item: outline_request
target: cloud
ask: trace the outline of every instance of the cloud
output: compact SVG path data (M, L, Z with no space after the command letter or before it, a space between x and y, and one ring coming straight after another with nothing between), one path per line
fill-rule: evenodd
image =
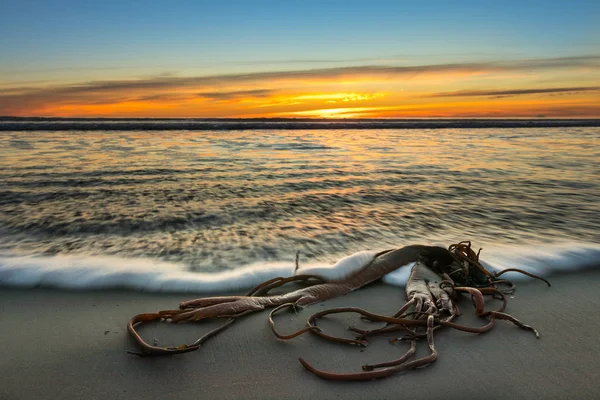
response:
M451 104L442 104L388 107L364 107L329 109L315 109L298 112L282 112L277 114L278 117L292 117L347 118L508 118L598 118L598 106L586 104L579 105L559 104L529 104L525 107L518 104L514 105L506 104L500 107L494 107L484 103L480 103L474 108L457 107Z
M256 60L208 62L202 62L201 67L230 66L230 65L245 66L275 65L308 64L334 64L376 62L403 61L407 59L406 56L394 55L383 57L372 57L337 59L329 58L315 59L291 59L285 60L281 59L261 60ZM14 75L35 74L52 72L89 71L133 70L148 68L148 65L108 66L100 66L82 65L80 66L72 66L49 68L32 68L0 70L2 74ZM152 64L150 68L163 68L180 69L183 65L169 64Z
M127 102L181 102L203 99L226 101L244 98L261 98L268 97L285 87L293 87L305 91L307 86L319 84L332 84L336 82L365 80L389 82L394 81L399 82L417 77L425 79L429 77L453 77L466 74L488 74L511 71L530 72L568 68L585 68L600 69L600 56L596 55L587 56L472 63L437 64L409 66L387 65L374 65L298 70L257 72L251 73L185 77L165 75L137 79L119 80L99 80L70 84L4 88L0 97L0 115L46 112L56 105L67 104L113 104ZM440 97L494 95L493 91L472 91L461 94L441 93ZM526 91L505 91L512 95L525 94ZM508 95L500 90L495 95Z
M213 100L229 100L243 98L261 98L268 97L274 93L274 91L269 89L255 89L253 90L227 91L225 92L202 92L197 94L197 96L208 99Z
M534 94L557 93L573 93L587 91L600 91L600 86L589 86L587 87L574 87L552 88L526 89L504 90L467 90L448 92L443 92L435 93L424 96L425 97L430 97L434 98L439 97L468 97L491 96L497 96L504 97L524 95Z
M159 76L144 79L93 81L77 84L50 87L40 90L50 90L66 94L82 92L101 92L118 90L139 89L165 89L183 86L206 86L218 84L235 83L253 81L269 81L307 79L328 79L359 76L363 75L380 76L403 76L424 73L450 73L460 71L479 71L484 72L529 70L587 66L600 67L600 56L588 56L522 60L497 62L440 64L413 66L388 66L374 65L317 69L233 74L192 77Z

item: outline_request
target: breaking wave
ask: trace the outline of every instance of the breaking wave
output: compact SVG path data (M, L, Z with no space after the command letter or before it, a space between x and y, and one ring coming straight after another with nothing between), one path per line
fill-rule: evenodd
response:
M594 119L394 119L367 119L345 120L309 119L279 119L275 118L267 119L72 119L50 118L9 118L0 118L0 131L117 131L161 131L172 130L219 131L273 129L281 130L348 129L430 129L453 128L515 128L548 127L600 127L600 120ZM23 146L28 144L21 142L14 142L14 147Z
M292 276L296 267L293 262L254 263L223 272L213 273L192 272L183 264L144 258L125 258L109 256L87 256L57 255L53 256L0 256L0 285L10 287L47 287L73 290L124 289L151 292L169 292L205 294L243 291L269 279L279 276ZM592 243L557 243L540 245L502 245L486 248L482 257L485 266L494 271L509 268L518 268L544 276L559 272L573 272L600 265L600 245ZM327 279L340 279L368 264L376 252L364 251L343 258L335 264L312 263L302 266L296 273L320 275ZM389 285L404 286L410 271L409 266L405 266L384 277L383 281ZM523 280L530 279L518 274L506 273L507 279Z

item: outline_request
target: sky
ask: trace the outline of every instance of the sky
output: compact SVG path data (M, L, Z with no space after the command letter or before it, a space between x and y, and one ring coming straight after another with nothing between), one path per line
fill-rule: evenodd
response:
M426 1L260 1L62 1L0 1L0 115L78 117L201 117L418 118L508 118L600 118L600 1Z

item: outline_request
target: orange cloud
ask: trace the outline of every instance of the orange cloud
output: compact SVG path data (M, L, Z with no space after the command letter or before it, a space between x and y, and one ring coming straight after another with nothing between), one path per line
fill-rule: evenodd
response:
M408 66L368 66L191 77L163 76L142 79L97 81L38 87L7 87L0 95L0 115L160 117L271 117L280 116L299 117L384 117L477 116L482 115L509 116L563 115L598 117L600 113L597 106L600 76L600 56L578 57L494 62ZM545 79L567 83L559 87L540 87L539 81ZM567 84L576 81L578 85Z
M465 117L480 118L505 118L509 117L522 118L548 117L553 118L600 118L600 110L596 103L587 102L582 100L571 101L539 102L534 101L518 102L465 102L429 103L417 105L395 106L385 107L326 109L314 110L298 113L283 113L278 116L291 117L298 116L328 118L425 118L429 117L448 118L461 118Z

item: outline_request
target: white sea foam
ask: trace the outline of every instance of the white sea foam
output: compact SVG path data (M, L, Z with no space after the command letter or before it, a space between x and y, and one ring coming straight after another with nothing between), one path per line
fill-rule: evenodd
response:
M50 287L83 290L107 288L118 288L154 292L189 292L202 294L242 291L271 278L279 276L290 276L294 274L294 262L277 262L250 264L230 271L215 273L201 273L188 271L184 265L142 258L63 256L59 255L48 257L0 257L0 285L16 287ZM555 244L520 246L503 245L485 248L482 257L485 266L494 271L509 268L519 268L544 276L550 275L554 272L569 272L600 265L600 245L589 243L563 243ZM330 280L340 279L354 272L370 262L376 252L364 251L343 258L334 265L319 263L307 264L297 271L298 274L315 274ZM410 271L409 264L384 277L384 283L404 287ZM523 275L506 273L507 279L531 279Z
M298 269L296 273L297 275L301 274L314 275L318 276L328 281L334 281L343 279L358 271L368 265L374 258L378 251L361 251L341 259L333 265L325 264L312 264Z
M252 264L233 270L216 273L200 273L187 271L184 265L142 258L94 257L58 256L48 257L0 257L0 285L23 287L50 287L79 290L109 288L123 288L154 292L181 292L212 293L228 291L240 291L277 276L291 276L295 267L290 263L274 263Z
M600 265L600 245L591 243L553 243L555 244L532 245L499 245L485 248L482 252L480 261L491 273L511 268L516 268L545 277L557 272L575 272L579 270ZM382 281L391 285L405 287L410 273L410 264L400 268L384 277ZM525 275L514 272L508 272L501 277L513 281L520 281L533 279ZM443 244L435 243L441 247L448 247Z
M493 271L498 271L510 268L516 268L540 275L545 275L556 272L569 272L600 265L600 245L588 243L584 244L567 243L530 246L516 246L502 245L492 248L482 257L483 265ZM501 276L511 280L530 279L521 274L509 272Z

